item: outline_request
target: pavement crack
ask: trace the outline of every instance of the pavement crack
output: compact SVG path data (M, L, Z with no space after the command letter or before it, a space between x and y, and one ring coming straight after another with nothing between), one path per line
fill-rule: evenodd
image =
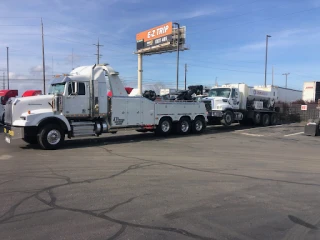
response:
M120 235L124 233L127 227L127 225L122 225L120 229L119 228L119 232L118 230L114 235L107 239L109 240L113 240L117 239Z

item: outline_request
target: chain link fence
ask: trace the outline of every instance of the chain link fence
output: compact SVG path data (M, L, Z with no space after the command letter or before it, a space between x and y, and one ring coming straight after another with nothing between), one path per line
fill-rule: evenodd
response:
M305 122L311 119L319 119L320 117L320 109L317 109L318 104L306 104L307 106L307 110L301 110L301 104L292 104L280 103L276 106L280 108L280 119L281 123Z

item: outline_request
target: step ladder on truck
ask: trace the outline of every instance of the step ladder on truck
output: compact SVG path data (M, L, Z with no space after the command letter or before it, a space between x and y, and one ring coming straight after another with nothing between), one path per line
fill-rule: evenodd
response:
M57 149L63 144L65 137L72 138L84 136L99 136L105 133L112 133L129 128L139 131L151 131L157 134L166 136L175 130L180 134L197 133L203 132L206 126L206 111L204 103L193 101L153 101L142 96L129 96L119 77L119 73L107 64L77 67L70 74L58 77L52 80L48 94L24 98L14 98L7 102L4 131L5 135L5 141L9 143L16 139L22 139L28 143L37 143L44 149ZM107 84L109 80L112 97L107 97Z

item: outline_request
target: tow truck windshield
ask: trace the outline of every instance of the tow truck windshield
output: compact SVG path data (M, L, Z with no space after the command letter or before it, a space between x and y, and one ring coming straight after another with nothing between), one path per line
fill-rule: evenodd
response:
M229 98L231 90L230 88L218 88L214 89L211 89L208 94L208 97L222 97Z
M66 82L65 84L65 82L63 83L54 84L50 85L48 94L50 95L59 94L63 94L64 92Z

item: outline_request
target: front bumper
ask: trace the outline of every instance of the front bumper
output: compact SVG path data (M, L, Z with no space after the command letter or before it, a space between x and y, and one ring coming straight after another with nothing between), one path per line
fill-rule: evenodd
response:
M209 117L213 117L222 118L223 114L223 112L221 111L208 111L207 117L208 116Z
M5 125L3 130L4 132L5 140L7 143L11 143L12 141L13 140L20 139L24 138L24 128L22 127L17 127Z

